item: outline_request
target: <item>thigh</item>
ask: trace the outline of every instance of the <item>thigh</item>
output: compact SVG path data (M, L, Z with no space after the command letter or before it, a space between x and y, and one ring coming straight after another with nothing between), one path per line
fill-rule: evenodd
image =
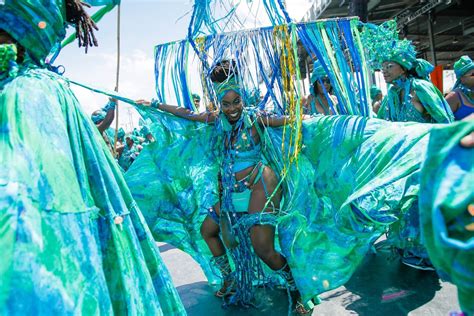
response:
M213 237L218 236L220 229L219 225L218 225L212 217L208 215L203 222L201 226L201 232L204 238L205 237Z
M250 228L250 235L253 247L258 252L268 250L272 250L274 247L275 227L268 225L255 225Z
M276 189L278 183L278 179L276 175L273 170L269 166L265 166L262 173L262 177L256 183L252 185L252 192L251 196L248 210L249 214L252 214L263 211L268 212L278 211L280 206L281 196L281 188ZM277 191L268 204L266 208L265 207L268 200L275 190Z

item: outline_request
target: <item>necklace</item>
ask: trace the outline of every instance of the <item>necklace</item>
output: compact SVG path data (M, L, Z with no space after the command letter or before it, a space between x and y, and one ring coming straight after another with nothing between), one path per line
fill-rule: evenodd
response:
M410 92L411 90L411 80L408 78L400 78L395 80L396 86L396 94L397 102L394 101L392 94L389 94L389 108L390 118L393 120L398 120L402 115L408 109L411 104L412 96ZM404 95L403 96L403 100L400 99L400 95L403 90ZM395 116L393 118L392 112Z

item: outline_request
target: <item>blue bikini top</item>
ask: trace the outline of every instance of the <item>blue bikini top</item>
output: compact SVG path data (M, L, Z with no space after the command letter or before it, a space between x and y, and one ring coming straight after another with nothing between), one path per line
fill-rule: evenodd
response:
M262 155L261 143L256 144L252 135L253 122L249 114L245 111L244 111L240 120L233 126L229 123L223 114L221 114L222 124L225 136L225 140L228 145L224 147L225 152L223 164L233 164L233 172L235 173L257 164L263 160ZM232 134L236 137L235 144L229 145ZM233 129L239 129L238 131Z

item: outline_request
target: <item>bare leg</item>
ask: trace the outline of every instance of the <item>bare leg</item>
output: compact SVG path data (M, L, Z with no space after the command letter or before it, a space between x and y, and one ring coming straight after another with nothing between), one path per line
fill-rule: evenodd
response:
M278 252L274 249L274 244L275 228L269 225L255 225L250 230L250 235L253 247L256 253L271 269L276 270L282 269L285 266L286 262L285 258ZM262 179L253 185L253 189L249 206L249 213L252 214L257 213L262 211L268 199L266 192L271 195L274 191L278 182L275 174L271 168L265 167L262 175ZM277 192L269 205L265 211L270 213L274 208L278 209L279 207L281 197L281 193ZM263 181L266 183L264 187Z
M233 293L231 288L233 283L230 277L231 271L228 259L226 253L224 245L219 235L220 229L219 225L208 215L205 219L201 226L200 231L214 258L217 267L221 273L223 279L223 283L221 288L215 292L216 296L221 298L225 296L229 295ZM219 202L213 208L217 215L219 216L220 212Z
M201 234L209 248L213 256L217 257L225 254L225 249L221 239L219 235L220 229L219 225L208 215L203 222L200 229ZM214 207L214 211L219 215L220 211L218 202Z
M253 247L259 258L263 261L273 270L283 270L284 275L288 285L292 288L291 293L295 310L297 314L302 315L310 313L301 302L301 295L295 286L295 282L292 276L286 260L280 253L275 250L274 244L275 228L269 225L256 225L250 228L250 235ZM252 214L263 211L268 212L279 209L281 198L281 191L279 189L265 210L263 210L268 200L268 198L275 190L278 183L278 179L271 168L266 167L262 175L262 179L258 183L254 184L249 207L249 213ZM263 183L265 183L265 188Z

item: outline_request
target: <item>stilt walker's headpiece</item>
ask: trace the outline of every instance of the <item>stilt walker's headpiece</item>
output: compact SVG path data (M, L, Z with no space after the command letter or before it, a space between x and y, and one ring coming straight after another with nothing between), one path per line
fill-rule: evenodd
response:
M56 42L65 36L65 0L5 0L4 4L0 4L0 28L8 33L22 46L26 49L30 57L36 62L41 64L49 53Z

